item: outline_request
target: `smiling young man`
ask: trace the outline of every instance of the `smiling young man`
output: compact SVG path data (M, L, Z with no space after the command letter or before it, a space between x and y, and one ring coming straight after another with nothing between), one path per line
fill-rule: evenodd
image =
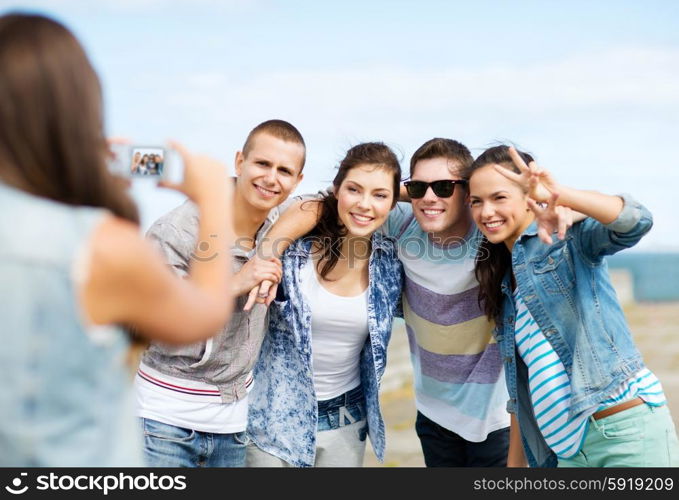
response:
M251 371L259 353L266 327L266 305L257 305L249 312L243 311L248 292L263 279L279 281L281 274L280 261L255 258L255 248L278 217L284 202L302 179L302 171L305 161L305 146L302 136L294 126L282 120L270 120L260 124L250 132L241 152L236 153L235 164L236 177L233 198L234 230L237 243L232 249L234 275L233 284L237 298L231 320L208 341L186 346L173 346L153 342L144 354L136 378L138 411L144 430L144 446L147 465L155 467L240 467L245 465L245 431L247 423L247 394L253 382ZM192 202L187 201L155 222L148 232L148 237L155 241L171 267L181 276L187 276L192 259L209 258L209 242L198 242L198 210ZM192 252L197 246L206 257L198 257Z
M479 286L474 274L474 267L480 235L472 220L467 202L467 186L461 176L461 169L471 164L473 159L468 149L457 141L436 137L422 145L412 156L410 166L411 180L405 183L411 203L400 203L392 212L383 230L397 240L399 257L405 269L403 307L413 366L417 413L416 428L427 466L506 466L508 455L510 418L505 408L508 398L500 353L492 335L493 324L487 320L478 302Z

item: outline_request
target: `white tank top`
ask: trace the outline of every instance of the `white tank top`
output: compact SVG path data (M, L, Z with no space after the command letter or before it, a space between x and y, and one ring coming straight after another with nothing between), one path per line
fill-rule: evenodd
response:
M311 313L311 329L313 372L315 389L318 400L327 400L342 394L360 385L360 354L368 336L368 315L367 310L368 288L357 296L347 297L335 295L324 288L320 283L316 273L314 262L310 257L301 272L301 289L309 305Z

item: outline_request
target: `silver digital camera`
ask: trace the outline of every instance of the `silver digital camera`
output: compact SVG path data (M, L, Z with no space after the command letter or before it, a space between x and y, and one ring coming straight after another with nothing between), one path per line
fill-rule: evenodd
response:
M181 155L175 150L166 146L129 144L114 144L109 147L112 155L108 163L109 169L113 174L130 178L153 178L176 184L180 184L183 180L184 174L184 165Z

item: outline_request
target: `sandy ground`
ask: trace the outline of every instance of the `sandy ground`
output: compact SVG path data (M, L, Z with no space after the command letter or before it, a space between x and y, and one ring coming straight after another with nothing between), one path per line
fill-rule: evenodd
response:
M371 467L423 467L424 463L419 442L414 430L415 414L411 379L412 374L405 328L401 327L394 330L388 353L388 364L385 374L381 399L387 434L387 449L384 463L380 465L368 443L364 465ZM628 306L625 311L637 344L648 366L658 377L663 385L675 423L679 428L679 302L671 303L639 303Z

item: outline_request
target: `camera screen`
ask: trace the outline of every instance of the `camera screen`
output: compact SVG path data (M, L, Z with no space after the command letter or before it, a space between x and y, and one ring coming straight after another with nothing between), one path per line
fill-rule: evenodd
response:
M130 170L130 174L136 176L148 176L146 175L158 176L162 175L165 158L165 152L163 148L151 147L133 147L131 153Z

